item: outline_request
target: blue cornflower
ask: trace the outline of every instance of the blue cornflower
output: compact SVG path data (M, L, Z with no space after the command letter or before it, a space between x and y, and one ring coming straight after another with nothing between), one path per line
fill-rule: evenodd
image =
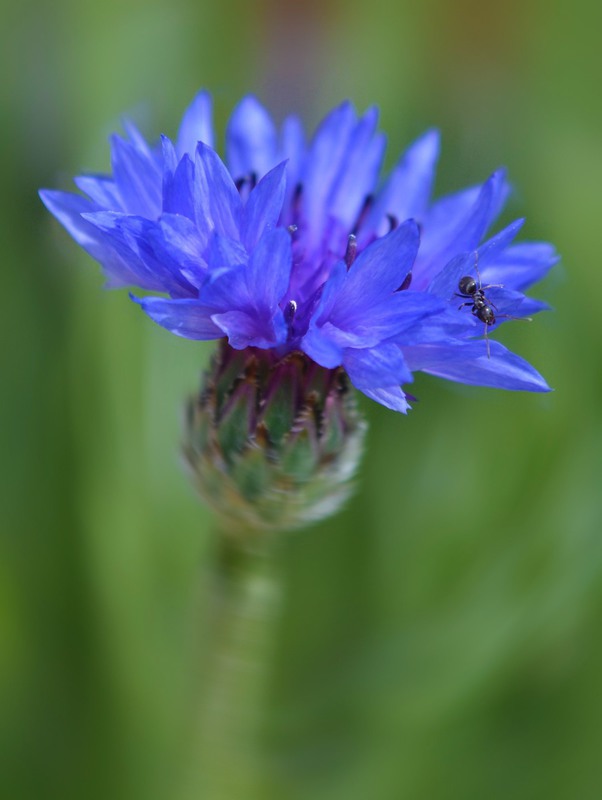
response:
M439 134L431 129L408 149L381 186L378 182L385 145L373 108L359 118L350 103L343 103L324 119L311 139L306 141L299 119L291 115L278 130L263 107L252 96L241 100L227 127L225 163L215 151L210 95L201 91L185 113L175 142L164 136L158 146L149 146L135 127L127 122L125 139L115 135L111 141L113 176L80 176L74 181L84 195L48 190L40 192L44 203L82 247L102 264L110 287L133 286L155 295L133 298L153 320L179 336L198 340L225 339L233 350L261 349L277 360L299 351L327 371L342 367L358 390L391 409L406 411L409 405L401 386L412 381L412 373L419 370L460 382L508 389L548 391L547 383L532 366L487 335L508 318L526 318L547 306L524 295L526 289L545 275L558 258L547 243L514 243L522 219L486 239L510 192L503 169L481 184L431 202L431 195L439 149Z

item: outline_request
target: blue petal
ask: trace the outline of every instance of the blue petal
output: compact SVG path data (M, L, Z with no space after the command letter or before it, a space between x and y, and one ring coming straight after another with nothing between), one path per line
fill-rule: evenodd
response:
M334 266L328 279L322 289L320 299L314 310L312 317L312 325L322 325L330 318L341 291L347 279L347 267L343 261L339 261Z
M257 246L252 253L246 273L246 279L249 295L253 300L255 308L266 313L273 314L286 293L289 285L292 262L291 243L290 236L286 230L280 228L272 230L267 230L262 236Z
M91 200L99 206L108 210L119 211L124 210L120 196L117 187L112 179L106 176L101 176L86 175L74 177L74 181L77 187L91 198Z
M199 141L213 148L214 144L214 136L212 118L212 100L210 94L206 91L200 91L185 112L179 129L176 148L180 158L186 153L193 158Z
M229 344L236 349L243 349L247 347L257 347L265 349L278 346L285 341L287 334L287 329L282 312L278 308L275 316L268 321L256 315L240 310L233 310L213 315L212 319L228 337Z
M395 385L390 387L371 389L367 388L362 391L366 396L384 406L398 412L405 413L411 408L407 401L406 396L401 387Z
M469 253L461 253L451 260L445 266L435 277L428 288L429 292L444 299L452 299L458 291L458 285L461 278L466 275L472 275L477 281L480 274L483 287L491 281L482 279L484 275L488 278L489 273L487 269L492 262L499 258L500 254L513 240L525 221L520 218L509 225L499 233L491 238L480 247Z
M103 232L105 239L130 267L137 277L135 285L157 291L166 292L177 296L195 293L194 287L183 275L180 268L183 263L187 270L196 265L188 259L187 255L170 246L165 239L159 223L137 216L111 212L84 213L84 218Z
M139 270L121 257L106 239L102 232L81 215L95 211L98 207L87 199L75 194L51 190L41 190L39 194L48 209L66 229L78 244L102 265L111 287L135 285L150 289L154 288L155 282L146 278L146 269Z
M413 377L406 364L400 348L396 345L391 343L383 343L376 347L364 349L346 349L344 354L343 365L354 385L362 391L368 389L383 388L412 381Z
M315 134L308 151L305 165L302 173L303 193L301 199L302 207L309 226L309 235L315 245L321 240L326 219L327 201L346 155L355 125L355 114L350 103L346 102L330 113L322 122Z
M217 271L203 287L201 297L205 304L214 308L215 313L226 313L234 310L245 312L264 333L267 339L272 335L272 320L282 315L278 305L287 290L291 265L290 238L285 230L277 229L265 233L258 246L253 252L248 265Z
M333 321L340 320L346 317L350 319L363 315L366 308L399 288L412 266L419 246L419 228L413 220L409 220L385 237L378 239L361 252L352 265L333 312ZM341 323L340 327L350 327Z
M163 200L162 204L163 212L182 215L192 219L196 219L194 199L194 164L186 154L176 166L174 171L166 170L163 177ZM207 219L201 219L200 229L204 232L204 237L208 238L209 230Z
M163 135L161 137L161 143L163 163L163 176L167 173L173 174L178 166L179 159L172 141L167 136Z
M185 217L177 215L163 214L159 221L159 228L151 230L150 235L158 253L159 246L166 257L171 256L177 261L179 272L195 287L200 287L206 278L207 266L204 256L205 243L199 235L198 230L192 221Z
M227 169L217 154L203 143L198 143L195 162L195 208L197 221L207 219L220 235L227 236L231 238L238 238L241 213L242 208L239 194L233 181Z
M236 240L213 234L206 257L211 270L215 278L215 270L222 270L248 264L248 255L242 243Z
M253 96L248 96L241 101L232 114L226 132L226 149L228 166L232 175L237 179L252 174L260 177L273 167L276 161L277 149L277 137L276 130L270 116L261 104Z
M209 340L223 337L221 329L214 324L210 317L210 310L197 300L189 299L167 299L154 297L140 298L131 295L132 300L138 303L151 318L160 325L178 336L195 340Z
M485 386L503 389L546 392L550 390L542 376L527 362L510 351L498 342L490 341L490 358L488 358L485 342L481 340L470 342L455 342L449 345L428 345L416 347L404 347L403 352L409 367L412 371L421 370L437 376L467 384Z
M98 230L82 217L82 213L98 211L98 207L88 199L76 194L53 190L42 189L39 193L40 197L47 208L66 229L77 243L96 259L101 260L105 252L105 248L100 239Z
M280 164L272 170L263 178L251 193L244 208L241 230L241 237L247 249L251 250L257 243L264 231L276 226L281 213L286 185L286 162Z
M439 132L433 129L428 131L410 146L391 174L385 186L379 193L360 230L358 237L360 246L376 233L383 235L388 228L382 229L382 225L390 225L386 217L389 213L398 221L414 218L419 220L423 218L431 195L440 148L440 139Z
M305 154L305 139L302 124L297 116L289 116L284 121L281 134L282 142L277 161L287 160L287 175L284 211L292 212L287 215L285 224L289 224L294 221L293 217L294 209L288 208L299 181L299 177Z
M248 292L245 280L246 265L239 265L232 268L219 269L211 272L209 280L204 285L200 293L200 298L204 304L212 308L215 313L223 313L233 310L253 311L253 304Z
M552 267L559 261L559 257L551 244L540 242L528 242L515 245L509 248L495 259L495 263L488 268L485 273L487 283L502 283L514 289L523 291L544 277Z
M322 328L313 326L308 329L301 343L301 347L304 352L317 363L324 368L331 369L339 366L342 364L344 348L336 343L324 333Z
M414 277L414 287L420 289L425 288L447 263L458 253L475 250L498 213L508 193L508 186L504 170L498 170L483 185L477 195L474 189L459 194L435 204L425 219L420 251L417 259Z
M151 161L155 159L155 154L148 144L146 140L137 127L134 122L126 117L122 118L122 124L129 141L138 152L146 159Z
M162 176L154 159L117 135L111 136L112 163L113 173L124 208L127 212L151 219L158 217L161 211L162 195Z
M405 413L409 407L404 394L400 387L400 383L411 382L413 378L398 347L392 344L383 344L378 347L364 350L355 350L349 349L345 351L343 364L353 385L369 397L390 408Z
M378 118L377 108L372 108L361 118L353 131L345 154L345 158L334 181L332 191L328 201L328 213L339 220L349 231L353 227L367 196L372 193L381 167L385 144L384 135L374 136Z
M324 333L342 346L365 348L372 347L385 340L394 338L399 341L403 340L406 332L416 327L421 327L425 318L442 313L445 305L439 300L425 293L411 292L399 292L383 299L380 303L367 307L358 307L354 314L344 317L333 314L332 322L323 326Z

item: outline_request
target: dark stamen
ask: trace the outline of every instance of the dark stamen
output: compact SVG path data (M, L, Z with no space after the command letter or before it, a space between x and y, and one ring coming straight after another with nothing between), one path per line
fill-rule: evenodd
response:
M345 255L344 259L348 269L350 268L354 261L357 253L357 239L354 234L350 234L348 238L347 246Z
M389 232L393 231L394 230L398 227L399 223L399 222L398 218L394 215L390 213L386 215L389 222Z
M368 194L365 198L362 208L352 229L353 233L357 233L357 232L365 220L366 217L373 204L374 200L374 195Z
M246 175L239 178L235 181L236 190L240 193L244 187L248 185L250 192L254 189L257 183L257 175L254 171Z
M286 309L284 313L286 323L290 326L295 316L297 309L297 304L295 300L290 300L287 305Z
M408 289L411 283L412 279L412 271L411 271L409 272L408 272L402 283L396 291L403 291Z

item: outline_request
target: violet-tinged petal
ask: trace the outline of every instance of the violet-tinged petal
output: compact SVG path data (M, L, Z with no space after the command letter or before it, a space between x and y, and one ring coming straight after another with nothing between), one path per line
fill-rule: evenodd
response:
M404 347L403 352L409 367L412 371L419 370L451 380L467 384L485 386L510 390L519 390L543 392L551 391L549 387L542 376L527 362L510 351L498 342L489 340L490 358L487 352L486 343L481 340L468 342L456 342L442 346L428 345L417 347Z
M280 161L287 161L287 200L290 198L296 187L299 179L300 170L303 163L305 152L305 137L303 127L299 117L292 115L285 118L282 126L281 139L277 160Z
M461 253L449 262L445 266L435 277L428 288L429 292L444 299L451 299L457 294L459 281L465 275L473 276L478 283L478 276L481 275L481 283L484 287L489 281L482 278L487 275L486 269L513 240L525 221L520 219L515 221L475 250L467 253Z
M142 152L131 143L114 134L111 138L111 158L114 177L124 209L129 213L136 214L151 219L158 217L161 211L162 193L162 176L155 161L149 155Z
M165 171L163 177L163 195L162 208L165 213L179 214L187 217L192 220L196 220L194 196L194 164L186 154L176 166L174 171ZM209 232L209 227L205 218L200 218L198 226L204 238L208 238Z
M344 161L334 181L332 191L328 201L329 215L340 221L350 231L361 210L367 196L373 192L380 169L384 152L385 142L384 136L375 134L378 117L377 108L370 108L358 122L351 135Z
M375 347L364 349L346 349L344 353L343 364L353 384L362 391L366 389L383 388L412 381L412 375L405 362L402 352L397 345L390 343L384 343Z
M400 349L392 344L383 344L378 347L365 350L346 350L344 356L344 365L354 386L369 397L391 409L404 413L409 409L405 394L400 387L401 383L413 381L412 375L408 369Z
M472 314L460 314L457 309L452 309L448 306L445 310L439 311L415 321L412 325L401 331L399 335L393 337L393 341L400 345L436 344L452 343L458 339L474 335L475 319Z
M335 312L332 316L332 328L324 327L324 333L342 346L366 348L374 346L387 339L401 337L407 331L420 324L427 317L440 314L444 309L444 304L439 300L425 293L411 292L399 292L391 295L372 305L355 308L353 314L349 313L346 317L340 316Z
M230 172L235 179L254 174L259 178L275 165L277 154L277 133L271 118L263 106L253 96L248 96L241 101L232 114L226 132L226 145L227 161Z
M216 313L224 313L232 309L241 310L253 310L252 300L249 296L245 278L246 265L239 265L234 267L214 270L210 270L209 277L200 292L200 299Z
M159 221L159 228L163 246L175 257L182 275L194 286L198 288L203 284L207 274L207 264L204 257L205 243L201 237L197 228L192 221L185 217L177 215L163 214ZM157 230L152 237L155 242L158 238L159 234Z
M413 220L409 220L385 237L378 239L361 252L351 267L333 313L333 322L348 315L354 317L361 314L364 308L397 290L412 267L419 245L419 228Z
M321 328L315 326L311 326L306 333L302 341L302 348L305 353L317 363L321 366L329 369L337 367L342 364L344 348L336 343Z
M158 283L153 276L149 275L143 264L136 258L129 260L121 255L103 233L84 217L88 213L93 213L97 206L79 195L53 190L41 190L39 194L45 205L70 234L79 245L95 259L100 262L107 279L107 285L110 289L128 286L138 286L145 289L154 289Z
M552 310L552 307L547 303L524 295L520 306L514 311L508 307L508 312L519 318L530 317L540 312ZM505 321L500 319L498 314L498 321Z
M151 319L171 332L181 337L196 340L208 340L221 338L223 334L222 330L211 320L210 310L197 300L189 299L167 299L154 297L140 298L130 295L132 299L141 306Z
M95 258L101 260L105 251L105 247L100 238L97 228L82 217L82 213L98 211L99 207L90 200L79 195L56 190L41 189L39 195L46 207L67 230L76 242Z
M347 279L347 269L344 261L339 261L333 267L329 277L323 287L319 301L315 307L312 317L312 325L322 326L330 317L338 300L341 290Z
M166 135L162 135L161 139L162 157L163 175L168 174L173 174L175 171L180 160L177 154L172 141Z
M327 202L338 174L344 161L355 124L355 114L350 103L345 102L326 117L317 130L307 152L301 175L303 186L301 203L305 217L309 224L309 237L314 244L321 240L327 213Z
M196 150L194 192L196 220L206 220L208 225L214 227L219 234L233 238L238 238L241 213L242 208L239 194L230 174L217 154L203 143L199 143Z
M248 293L255 307L260 311L273 315L288 288L292 263L290 237L287 231L280 229L268 230L262 235L257 246L252 252L245 275Z
M474 204L465 216L447 236L432 237L434 242L427 238L427 223L425 223L425 250L429 244L436 253L438 257L447 259L447 255L475 249L491 224L496 215L499 204L499 200L505 181L505 174L504 170L497 170L483 185Z
M368 388L361 390L367 397L392 410L402 413L406 413L411 408L407 401L406 396L401 387L395 385L390 387Z
M212 97L207 91L200 91L185 111L179 129L176 146L177 152L180 158L186 153L193 159L198 142L202 142L213 149L214 143L214 137L212 117Z
M268 320L256 314L240 310L233 310L213 315L212 319L228 337L229 344L236 349L243 349L247 347L269 348L276 347L286 341L287 329L282 312L278 309L274 317Z
M287 329L282 312L278 304L287 288L290 269L290 239L283 229L266 232L253 252L248 265L219 271L202 287L201 296L203 303L214 308L213 320L228 336L233 347L238 348L246 346L271 347L283 343L287 335Z
M222 236L214 233L210 240L210 244L206 252L206 259L211 270L215 277L215 271L218 270L230 269L235 267L248 265L248 254L242 243L237 240Z
M527 242L514 245L498 255L493 264L485 270L484 275L488 283L501 283L516 290L524 291L534 283L542 279L555 264L559 261L559 257L552 245L541 242Z
M131 119L124 117L122 120L122 124L129 141L142 157L150 161L155 160L155 154L144 137Z
M98 206L108 210L119 211L124 211L122 201L117 187L114 181L110 177L99 175L83 175L74 178L74 182L79 189L86 194Z
M382 235L386 233L387 227L383 230L382 226L388 226L387 215L392 215L398 222L411 218L421 220L425 214L434 183L435 171L440 149L440 139L439 132L433 129L428 131L412 144L393 171L368 213L357 238L362 246L375 233Z
M181 272L181 265L187 266L185 255L169 247L163 236L159 223L139 216L110 212L85 213L84 218L102 231L106 240L123 259L126 263L135 265L137 274L143 280L137 285L157 291L165 291L175 296L189 295L194 293L194 288Z
M241 229L241 239L249 251L257 244L265 229L275 228L281 213L286 185L286 162L280 164L265 175L250 194L243 211Z
M431 211L425 218L420 251L414 272L415 288L424 289L441 270L441 265L449 262L456 254L473 250L477 248L481 240L497 215L508 193L508 186L504 170L497 170L483 185L477 193L473 189L445 199L434 205Z

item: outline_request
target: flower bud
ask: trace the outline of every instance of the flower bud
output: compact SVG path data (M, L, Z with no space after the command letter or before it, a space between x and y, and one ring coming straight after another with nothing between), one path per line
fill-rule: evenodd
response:
M201 496L216 513L226 535L250 538L263 532L290 529L322 519L336 511L350 494L353 475L360 460L366 425L358 410L354 392L343 369L324 369L300 352L293 352L279 359L273 351L254 348L235 350L223 341L204 377L200 394L189 401L184 452Z

